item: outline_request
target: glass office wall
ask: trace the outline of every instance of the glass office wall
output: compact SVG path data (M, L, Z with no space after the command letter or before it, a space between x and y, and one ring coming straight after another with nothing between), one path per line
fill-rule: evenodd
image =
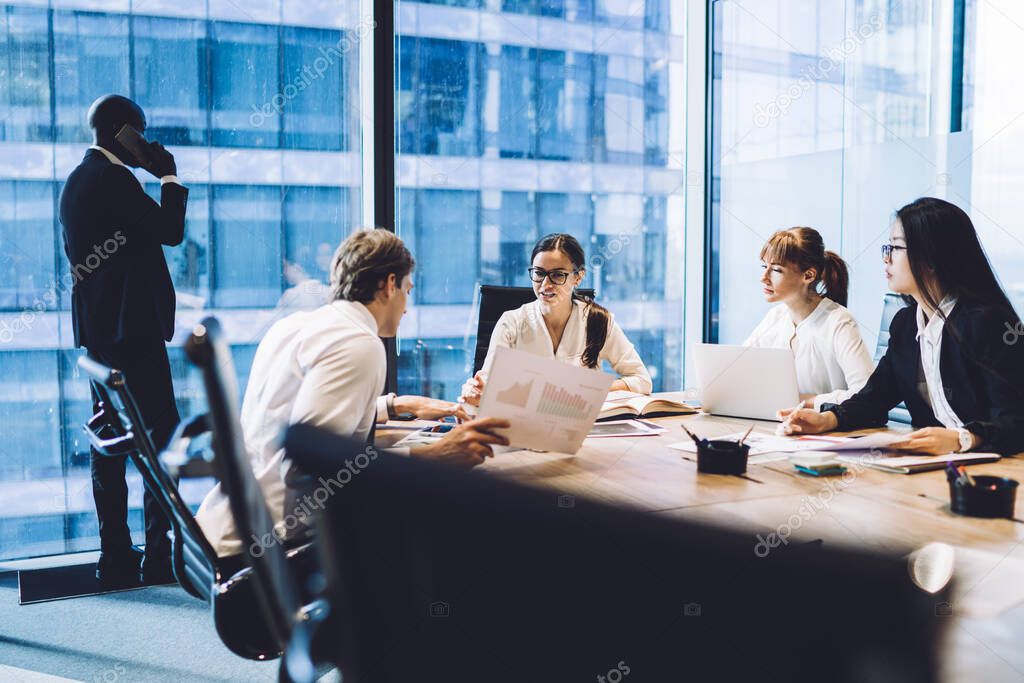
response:
M588 254L583 287L595 288L598 301L611 310L650 368L656 390L678 389L682 378L684 145L683 4L657 0L611 3L588 0L463 0L431 3L399 2L396 11L397 233L412 247L418 260L412 304L399 333L399 390L454 399L473 366L479 284L527 286L530 249L539 237L555 231L576 235Z
M131 96L147 111L147 136L166 145L176 156L180 178L190 189L185 242L164 250L177 293L178 313L170 354L179 408L184 416L203 409L202 391L179 347L193 325L206 315L218 315L231 342L240 383L244 386L256 344L271 323L291 310L316 306L326 298L328 261L341 238L359 223L361 156L359 45L370 24L360 20L360 3L295 3L288 0L255 0L243 4L218 2L94 3L57 1L0 3L0 386L0 559L95 548L97 544L86 441L80 427L91 411L86 380L78 372L69 315L68 265L55 208L64 179L79 161L92 138L84 116L94 98L110 92ZM141 530L141 487L133 474L132 529ZM190 502L199 502L210 482L184 482L183 489ZM160 184L143 172L137 174L148 193L158 198ZM99 10L122 6L135 11Z
M851 269L850 306L871 349L876 342L885 288L879 252L896 209L921 196L938 196L963 207L972 217L995 268L1018 308L1024 301L1024 243L1021 236L1018 178L1023 177L1015 150L1024 143L1024 125L1019 118L1024 102L1014 86L1019 41L1024 35L1024 10L972 0L854 1L827 3L811 0L719 0L714 3L713 161L714 169L711 221L713 283L709 293L713 328L722 343L740 343L767 311L758 287L760 246L773 231L797 225L812 225L822 233L828 246L843 255Z

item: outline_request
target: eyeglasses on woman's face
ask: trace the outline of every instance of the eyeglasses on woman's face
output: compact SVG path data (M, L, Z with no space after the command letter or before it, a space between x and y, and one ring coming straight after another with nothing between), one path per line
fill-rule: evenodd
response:
M547 277L553 285L563 285L570 274L578 274L579 270L574 270L570 272L562 270L546 270L536 267L532 267L528 269L532 281L539 283L543 282Z
M881 245L881 252L883 260L887 262L891 261L893 250L905 250L908 248L906 246L894 245L890 243Z

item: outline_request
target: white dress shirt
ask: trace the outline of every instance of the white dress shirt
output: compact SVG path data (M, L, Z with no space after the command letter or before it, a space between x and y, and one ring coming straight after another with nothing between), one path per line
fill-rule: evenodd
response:
M364 442L376 417L377 398L383 390L386 376L386 356L375 318L362 303L348 301L336 301L312 311L299 312L281 319L272 326L258 346L250 373L241 413L243 435L254 473L264 492L273 520L286 539L296 537L305 527L290 521L304 517L287 483L290 465L278 443L282 429L287 425L301 422L319 426ZM238 538L226 496L219 484L206 496L196 516L198 523L218 555L234 555L243 552L243 544L255 540Z
M935 313L927 320L922 308L918 305L916 313L917 337L920 347L920 354L923 382L919 384L919 391L932 410L937 420L949 429L962 429L964 424L953 411L945 395L940 369L942 338L945 318ZM946 318L956 305L956 299L946 296L940 304L940 309Z
M94 149L99 151L113 164L127 167L117 156L99 145L91 145L88 149ZM176 175L165 175L160 178L161 186L169 182L181 185L180 181Z
M874 366L855 319L849 310L828 298L823 298L813 312L799 324L794 324L788 308L785 304L779 304L771 309L745 342L745 346L772 348L785 348L794 350L798 389L801 394L815 394L814 405L817 410L824 403L841 403L863 387L874 370Z
M567 363L582 366L582 356L586 346L586 303L578 300L573 300L573 308L557 350L553 350L553 343L543 318L540 302L536 300L514 310L503 313L496 324L491 337L487 355L482 368L482 375L485 380L489 373L498 347L503 347L524 350L543 357L556 359ZM653 388L650 374L631 343L614 319L610 316L607 338L599 354L599 361L606 360L627 385L629 391L648 395Z

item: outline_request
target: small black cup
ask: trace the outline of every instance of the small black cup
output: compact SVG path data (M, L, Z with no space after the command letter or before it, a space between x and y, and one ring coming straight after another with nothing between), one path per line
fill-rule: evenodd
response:
M985 518L1013 518L1018 481L1003 477L980 475L972 477L976 485L972 486L965 482L961 484L958 479L950 477L951 512L962 515Z
M697 471L704 473L737 475L745 473L747 468L747 460L750 448L749 444L741 444L737 441L725 440L708 440L702 439L697 449Z

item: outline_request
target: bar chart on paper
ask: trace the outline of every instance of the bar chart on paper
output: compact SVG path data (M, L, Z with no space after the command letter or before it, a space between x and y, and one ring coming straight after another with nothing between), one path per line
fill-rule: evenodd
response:
M539 413L576 420L583 419L586 415L589 402L579 395L570 392L550 383L545 383L536 411Z
M601 408L614 378L599 371L574 366L513 349L498 348L480 403L478 417L496 417L509 421L509 428L500 430L513 447L568 453L577 452Z

